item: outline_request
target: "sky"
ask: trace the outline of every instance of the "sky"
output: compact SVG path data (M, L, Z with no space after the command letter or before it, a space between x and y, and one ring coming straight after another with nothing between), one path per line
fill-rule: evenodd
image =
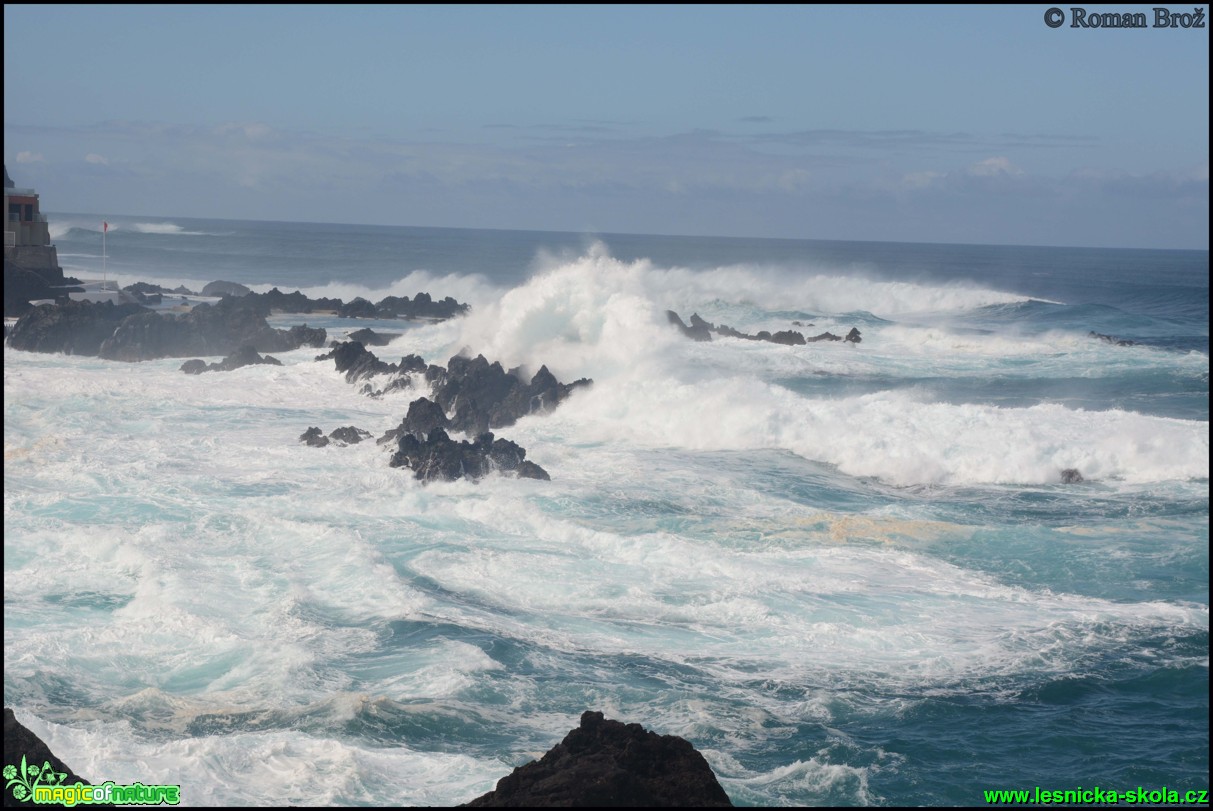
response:
M1106 11L1144 13L1148 29L1073 27L1073 6L1061 6L1061 27L1044 22L1050 6L327 6L4 6L4 160L12 180L39 193L44 212L538 230L988 244L1209 249L1209 37L1206 4L1162 7L1204 27L1156 27L1155 5L1086 6L1085 22Z

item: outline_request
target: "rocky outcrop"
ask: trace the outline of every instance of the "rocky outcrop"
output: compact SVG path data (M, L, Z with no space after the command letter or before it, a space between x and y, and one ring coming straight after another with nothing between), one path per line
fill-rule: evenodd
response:
M591 380L583 378L568 384L559 382L544 365L527 383L519 377L519 369L508 374L498 362L489 363L482 354L474 358L458 355L449 359L446 369L430 365L425 376L433 387L435 401L451 416L450 428L475 436L488 430L510 426L523 416L551 411L577 388L591 385Z
M3 806L8 807L31 807L35 805L29 795L27 785L58 786L93 785L75 773L55 755L43 741L17 720L12 709L5 707L4 712L4 766L19 768L25 763L27 771L24 782L11 785L5 790ZM38 770L34 776L27 773L30 768Z
M390 364L381 360L357 341L347 341L333 347L330 352L316 357L318 361L331 359L335 361L337 371L345 374L347 382L353 383L373 376L389 374L394 375L425 371L427 367L425 361L417 355L409 355L402 358L399 364Z
M214 304L199 304L187 313L179 315L165 313L145 312L123 320L99 349L99 356L112 360L135 361L196 355L227 355L244 346L250 346L260 352L281 352L294 350L302 346L323 346L327 335L324 329L299 325L283 330L271 328L264 318L269 310L259 303L229 296Z
M704 321L696 314L691 315L692 325L687 325L676 312L667 310L666 314L669 322L678 328L683 335L693 340L702 342L711 341L711 326Z
M357 444L373 435L369 432L353 426L349 426L336 429L326 437L319 427L311 427L299 436L299 441L307 445L315 447L325 447L332 444L342 447L353 444Z
M202 296L213 297L224 297L228 296L241 297L249 295L252 292L251 289L241 284L227 281L214 281L205 285L201 293Z
M660 736L638 725L604 719L603 713L587 711L581 716L580 725L540 759L518 768L498 782L495 790L467 803L467 807L729 807L733 806L705 759L687 740L676 736Z
M1061 482L1064 483L1083 483L1085 480L1080 471L1074 468L1068 468L1062 470L1060 474Z
M754 341L762 341L792 346L821 341L845 341L858 344L862 339L859 330L853 327L845 338L826 332L807 338L798 331L790 330L771 333L765 330L753 335L742 332L728 325L717 326L705 321L696 313L691 315L689 326L673 311L667 311L667 319L687 337L697 341L710 341L712 332L722 336ZM795 326L801 322L793 322Z
M443 428L433 428L421 440L411 432L399 437L397 448L389 463L391 467L405 467L413 470L415 478L424 482L456 480L462 478L477 480L493 472L525 478L550 480L550 476L541 467L525 459L526 451L514 442L496 437L490 432L481 433L473 442L452 440Z
M20 317L34 308L32 301L48 299L65 299L69 292L83 290L82 287L66 287L78 281L64 276L62 269L57 266L51 267L27 267L7 259L4 262L3 286L4 314L6 318Z
M40 305L27 312L17 321L8 337L8 345L16 349L38 352L55 352L74 355L97 356L103 342L110 338L121 323L129 317L145 314L159 317L137 304L116 305L111 302L100 303L64 301L54 304Z
M352 333L346 339L350 341L355 341L366 346L385 346L395 339L400 337L401 333L378 333L368 328L363 328Z
M98 356L111 360L134 361L201 355L226 356L247 345L261 352L289 351L305 345L323 346L326 331L301 325L285 330L272 329L265 321L265 314L258 307L242 305L243 299L228 297L215 304L202 304L182 315L152 312L139 305L66 301L37 307L18 320L9 337L9 345L24 350Z
M188 360L180 367L180 371L189 374L199 374L210 371L231 371L245 366L263 364L282 366L280 361L268 355L262 356L251 346L245 345L218 363L207 364L201 359Z
M410 319L443 320L466 314L470 305L460 303L450 296L435 302L428 293L420 292L411 300L406 296L402 297L388 296L378 302L375 306L380 318L392 317Z

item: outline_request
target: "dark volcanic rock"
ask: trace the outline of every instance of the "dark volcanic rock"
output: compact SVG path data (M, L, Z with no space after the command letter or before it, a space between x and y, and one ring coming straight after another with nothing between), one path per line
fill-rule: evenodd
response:
M478 436L474 442L452 440L442 428L434 427L422 441L412 433L406 433L399 438L396 452L389 463L391 467L406 467L414 471L414 477L425 482L466 478L477 480L494 471L513 474L519 477L550 480L550 476L541 467L525 460L526 450L506 439L496 439L490 431Z
M397 441L405 435L411 435L421 442L425 442L431 432L438 428L447 429L450 423L441 407L433 401L423 397L411 402L406 416L398 427L389 431L377 440L377 444L385 444L392 441Z
M385 346L400 335L402 333L377 333L368 328L364 328L351 333L346 340L352 341L356 341L366 346Z
M338 308L338 316L345 318L374 318L378 317L378 311L373 303L361 297L358 297Z
M474 358L458 355L450 359L445 373L438 367L427 368L426 377L433 387L435 399L451 417L451 428L476 435L492 428L508 427L527 414L545 413L553 409L577 387L590 385L591 381L583 378L571 384L560 384L544 365L533 377L530 383L525 383L516 376L506 372L499 362L489 363L482 354Z
M668 321L679 329L683 335L696 341L711 341L710 326L695 314L691 315L693 324L698 320L700 325L690 326L683 322L679 315L673 311L666 311Z
M769 340L774 343L788 345L804 345L806 341L802 333L790 330L777 332L770 336Z
M1061 479L1062 483L1083 483L1085 480L1081 473L1077 469L1071 468L1061 470Z
M28 767L37 767L40 771L39 785L74 786L78 783L87 786L92 784L75 773L54 754L44 742L16 719L13 710L6 707L4 711L4 765L20 768L24 760ZM4 807L19 807L34 806L32 798L25 796L18 797L18 787L24 795L25 787L17 784L4 791ZM43 768L47 763L54 774L53 784L47 776Z
M443 320L465 314L469 309L469 305L460 303L449 296L438 302L433 301L428 293L420 292L411 302L407 296L403 297L387 296L375 305L380 318L396 317L410 319L421 318L435 320Z
M57 304L44 304L30 310L17 321L8 337L8 345L18 349L40 352L61 352L67 354L97 356L103 344L126 318L144 314L159 317L137 304L116 305L111 302L100 303L65 301Z
M747 334L725 324L717 326L705 321L695 313L691 317L691 325L687 326L675 312L667 311L667 319L681 330L684 335L698 341L710 340L712 331L722 336L754 341L763 341L792 346L821 341L838 341L844 339L827 332L806 339L801 332L789 330L773 333L763 330L754 335ZM859 330L852 328L844 340L856 343L861 341ZM794 321L793 325L801 325L799 321Z
M209 371L231 371L244 366L263 364L282 366L281 362L269 355L263 356L259 355L253 347L246 345L222 360L221 362L207 365L204 361L197 359L188 361L180 367L180 371L189 374L199 374Z
M336 429L329 435L329 439L335 443L342 445L356 444L371 436L370 432L351 426Z
M68 288L64 287L69 281L58 266L50 267L29 268L5 259L4 264L3 289L5 317L20 317L33 308L31 301L49 299L64 299L70 290L79 290L83 288Z
M499 781L495 790L466 804L471 807L729 807L733 806L705 759L687 740L676 736L660 736L638 725L606 720L601 712L586 712L581 717L580 725L540 759L523 766Z
M362 344L356 341L348 341L338 345L329 352L316 358L318 361L331 359L335 361L337 371L345 373L347 382L351 383L375 375L396 373L400 371L399 366L381 361Z
M331 443L329 438L325 437L319 427L311 427L299 437L299 441L314 447L324 447Z
M248 297L263 301L270 311L275 311L287 313L301 313L306 314L318 311L337 311L344 305L341 299L329 298L311 299L297 290L289 294L284 294L276 287L264 294L251 293Z
M305 345L322 346L326 335L324 330L299 325L286 330L272 329L265 321L269 309L264 301L229 296L213 304L200 304L181 316L144 311L126 318L101 345L99 353L101 357L114 360L133 361L195 355L228 355L246 344L261 352L291 351Z
M201 295L210 297L221 296L228 296L241 297L246 296L252 292L249 288L241 284L225 281L214 281L204 286Z

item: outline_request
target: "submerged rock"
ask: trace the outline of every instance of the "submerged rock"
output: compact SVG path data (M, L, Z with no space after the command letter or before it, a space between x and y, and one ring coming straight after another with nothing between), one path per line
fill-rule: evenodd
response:
M733 806L704 757L686 739L670 735L662 736L646 730L640 725L606 720L601 712L585 711L578 726L540 759L524 765L497 782L496 789L464 805L471 807L729 807Z

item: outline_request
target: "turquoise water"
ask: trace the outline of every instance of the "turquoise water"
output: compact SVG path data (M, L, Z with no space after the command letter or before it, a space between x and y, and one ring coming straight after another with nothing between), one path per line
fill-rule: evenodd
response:
M331 296L451 295L474 306L468 318L435 325L370 322L403 335L376 354L389 361L413 351L438 364L465 347L502 362L596 381L556 410L500 431L552 474L551 483L500 479L419 486L372 444L316 450L296 442L305 428L355 425L378 434L398 424L417 390L370 400L307 349L278 356L284 365L193 377L178 373L181 359L126 364L5 350L5 701L74 768L95 779L181 784L187 804L451 804L468 800L563 737L587 707L694 742L738 805L979 804L983 788L1205 788L1208 778L1208 252L835 243L109 218L107 275L198 288L214 278ZM692 344L665 324L666 308L744 330L863 331L862 344L789 347L724 339ZM101 275L99 218L61 214L51 222L64 269L82 278ZM331 317L274 316L276 327L306 321L337 336L367 325ZM1122 348L1089 337L1090 330L1137 342ZM1062 485L1063 468L1078 468L1087 481Z

